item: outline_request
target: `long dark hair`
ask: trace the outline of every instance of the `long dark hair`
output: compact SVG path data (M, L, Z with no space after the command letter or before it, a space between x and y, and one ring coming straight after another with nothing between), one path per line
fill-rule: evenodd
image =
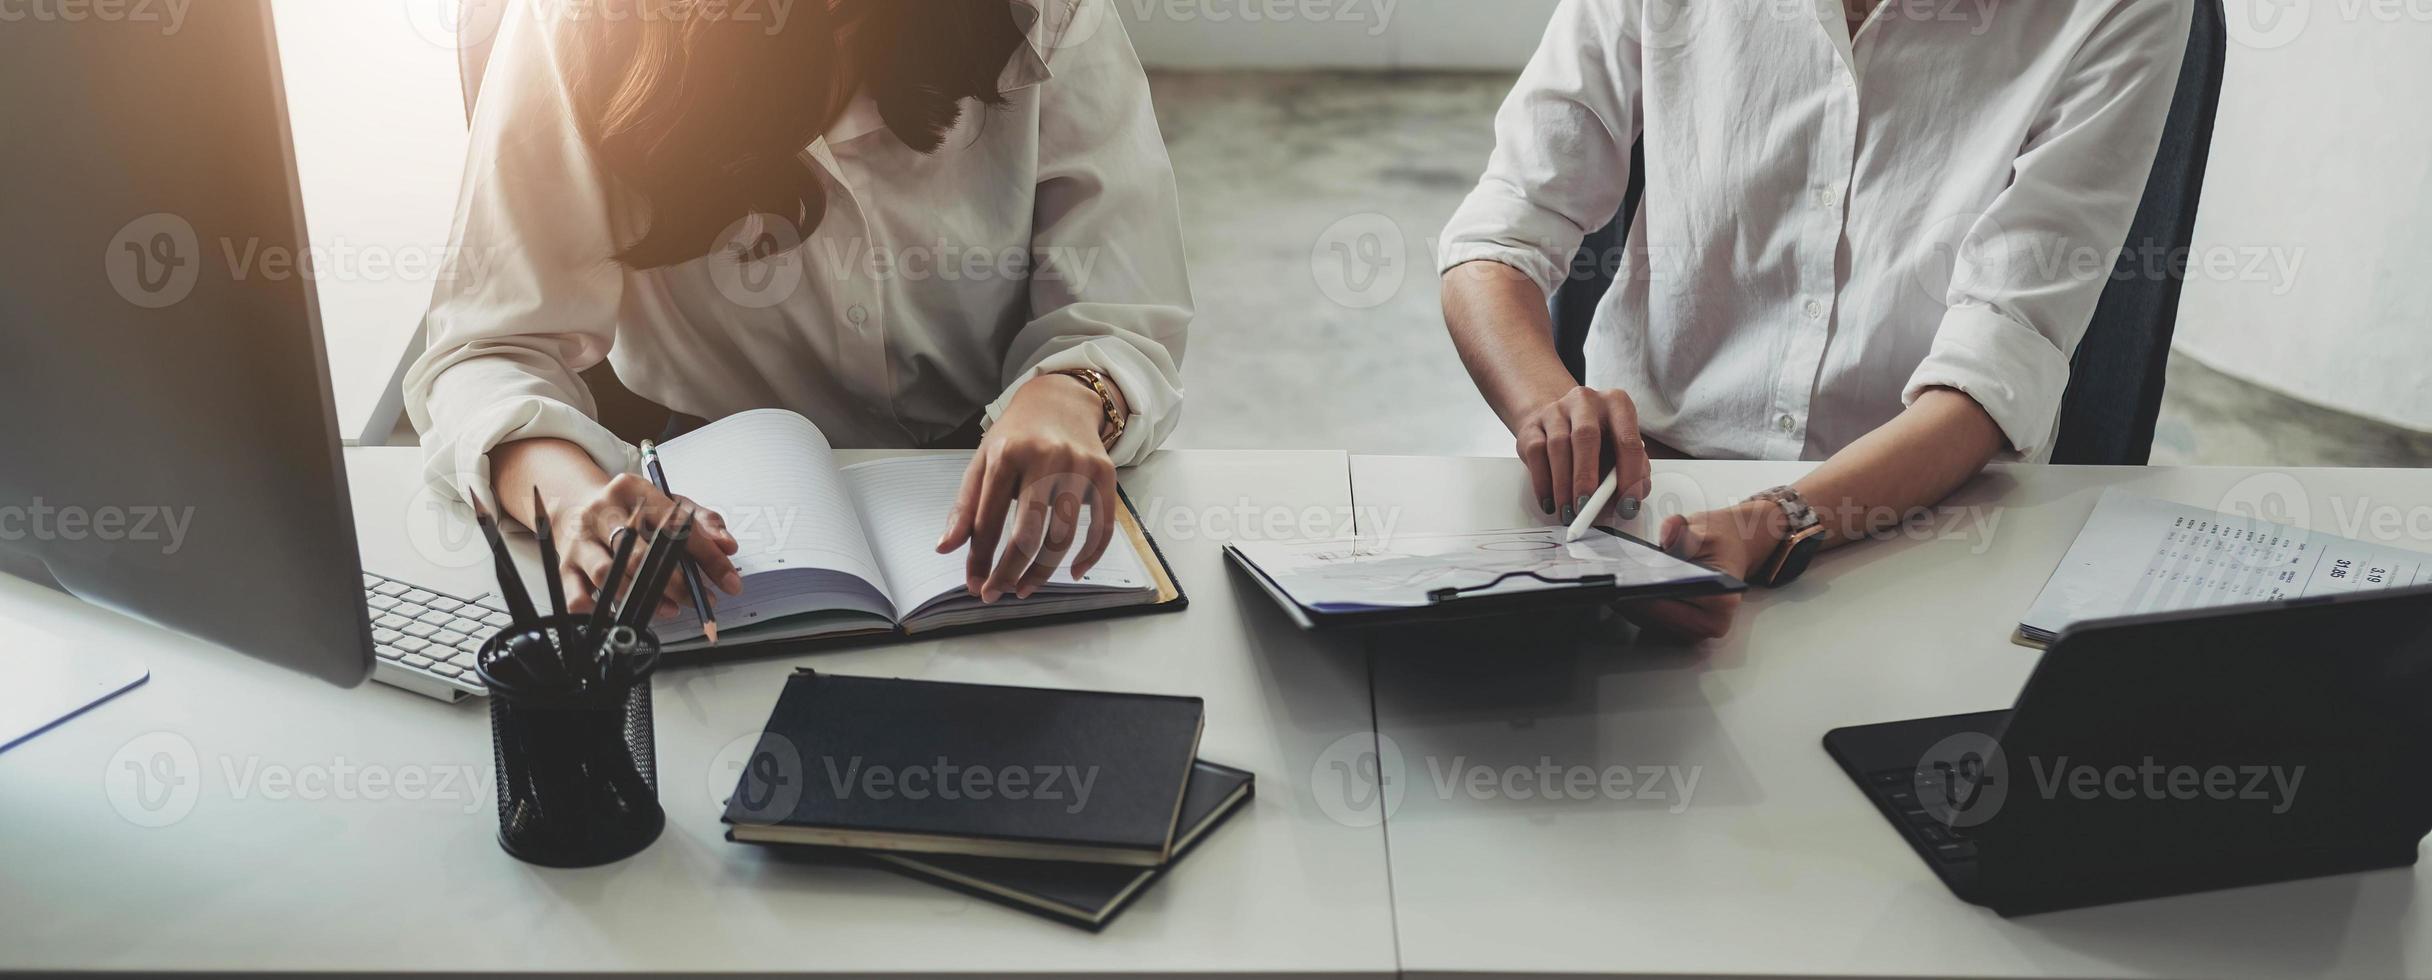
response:
M1006 103L997 81L1024 39L1008 0L802 0L779 30L770 6L688 0L573 0L589 14L567 18L568 81L586 138L609 172L639 194L646 204L646 230L613 257L630 268L647 269L679 264L709 254L722 231L749 215L766 214L792 221L802 237L817 227L826 211L825 187L799 153L832 125L858 90L867 88L891 134L917 152L934 152L960 120L967 99L992 107Z

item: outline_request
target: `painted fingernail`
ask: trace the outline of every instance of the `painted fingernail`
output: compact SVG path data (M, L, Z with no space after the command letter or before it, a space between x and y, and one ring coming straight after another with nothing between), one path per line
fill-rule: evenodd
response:
M1566 504L1562 509L1559 515L1559 519L1562 523L1567 525L1575 520L1576 508Z
M1620 500L1617 511L1620 519L1625 520L1635 519L1641 510L1642 504L1638 498L1632 497L1625 497Z
M1593 495L1582 495L1578 498L1573 513L1587 512Z
M1541 497L1539 503L1541 512L1549 515L1555 513L1556 508L1552 497Z

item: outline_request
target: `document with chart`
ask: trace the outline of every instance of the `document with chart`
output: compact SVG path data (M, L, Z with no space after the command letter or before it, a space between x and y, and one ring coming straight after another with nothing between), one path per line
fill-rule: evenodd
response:
M2112 488L2105 491L2088 522L2021 623L2018 638L2029 645L2044 646L2070 625L2084 620L2299 598L2343 591L2383 589L2432 584L2432 555L2305 530L2297 527L2150 498Z
M1394 611L1474 609L1480 605L1511 606L1510 600L1579 601L1671 597L1741 590L1744 586L1719 572L1678 559L1642 541L1598 531L1577 542L1565 542L1565 528L1549 527L1452 534L1402 534L1383 539L1346 539L1310 542L1258 542L1228 546L1229 556L1257 576L1278 601L1312 619L1367 617L1381 623Z

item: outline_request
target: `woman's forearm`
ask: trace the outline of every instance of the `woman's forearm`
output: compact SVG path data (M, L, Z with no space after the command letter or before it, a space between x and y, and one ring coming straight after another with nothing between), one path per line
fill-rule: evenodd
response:
M610 481L611 475L602 470L592 456L574 443L561 439L543 438L507 442L490 450L493 484L503 510L529 527L537 516L532 513L533 489L538 488L555 513L563 501L581 497Z
M1499 262L1477 261L1457 266L1443 276L1441 291L1447 325L1460 357L1485 399L1508 427L1514 427L1579 384L1562 363L1554 344L1551 317L1543 292L1529 277Z
M1843 544L1906 519L1913 511L1937 504L1983 469L2008 443L2000 428L1972 397L1950 388L1931 388L1894 419L1850 444L1795 485L1799 492L1816 511L1826 527L1829 546Z

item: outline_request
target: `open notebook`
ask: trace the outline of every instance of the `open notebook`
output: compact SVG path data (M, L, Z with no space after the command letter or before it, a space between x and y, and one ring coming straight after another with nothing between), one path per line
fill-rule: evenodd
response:
M958 492L970 454L910 456L839 467L823 434L804 417L784 410L758 410L728 417L660 446L661 461L672 489L722 516L741 547L733 560L745 583L741 597L720 596L716 607L723 645L820 637L904 634L1180 602L1180 592L1126 502L1118 510L1123 523L1102 560L1081 579L1072 577L1069 563L1032 597L985 604L965 591L965 551L940 556L934 549ZM688 610L657 627L670 652L705 646L699 621Z

